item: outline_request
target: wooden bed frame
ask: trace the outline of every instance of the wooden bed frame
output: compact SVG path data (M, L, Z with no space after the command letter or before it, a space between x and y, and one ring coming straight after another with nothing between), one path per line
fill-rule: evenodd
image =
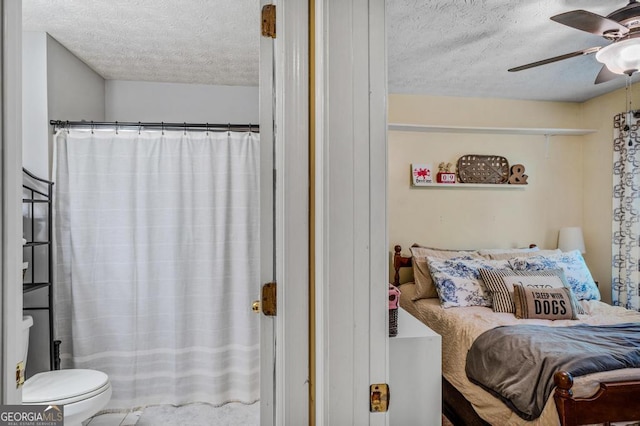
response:
M572 426L603 423L608 426L612 422L633 421L640 420L640 381L626 381L606 382L600 383L600 388L592 397L582 398L574 398L572 393L573 379L570 373L563 371L557 371L554 376L555 389L554 396L561 426ZM442 376L443 413L455 426L482 425L489 425L475 411L472 406L457 389ZM400 268L412 266L412 257L401 256L401 245L395 245L394 250L394 258L393 263L395 271L393 285L400 286Z

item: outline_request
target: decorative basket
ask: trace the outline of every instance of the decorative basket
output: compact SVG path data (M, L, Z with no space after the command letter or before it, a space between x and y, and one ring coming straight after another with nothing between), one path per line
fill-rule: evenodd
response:
M396 336L398 333L398 313L399 299L400 291L394 286L390 284L389 287L389 336L392 337Z
M503 184L507 182L509 178L509 164L505 157L494 155L479 155L472 154L463 156L458 159L457 166L458 180L463 183Z

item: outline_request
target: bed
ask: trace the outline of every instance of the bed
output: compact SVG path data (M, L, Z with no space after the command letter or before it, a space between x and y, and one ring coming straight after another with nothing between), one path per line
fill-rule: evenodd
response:
M508 329L515 325L558 327L558 331L568 326L583 324L596 328L601 326L612 327L623 324L640 326L640 313L611 306L597 300L581 300L576 308L581 312L572 319L555 320L541 319L519 319L511 312L495 312L491 306L468 306L443 308L443 301L434 296L418 298L415 294L422 290L412 281L400 284L401 268L413 267L415 279L420 272L415 267L412 256L403 256L401 246L395 246L393 260L395 272L393 283L401 290L400 306L442 336L443 412L455 425L557 425L606 424L613 422L627 422L622 424L638 424L629 422L640 420L640 368L622 368L610 371L596 372L573 378L567 371L556 371L549 386L554 389L540 407L539 415L527 420L490 391L469 380L465 371L467 354L479 337L489 330ZM543 255L528 253L531 259L536 259Z

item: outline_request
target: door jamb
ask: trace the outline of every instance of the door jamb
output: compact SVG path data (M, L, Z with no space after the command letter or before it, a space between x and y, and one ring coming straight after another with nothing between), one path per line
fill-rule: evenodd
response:
M2 222L0 251L2 286L0 293L1 337L1 371L2 377L0 390L1 404L21 404L21 389L16 387L15 378L16 366L21 357L22 339L21 331L22 305L21 267L22 259L21 169L22 161L22 51L22 6L20 0L0 0L1 30L0 37L1 47L0 51L2 68L0 72L0 103L1 112L0 125L1 143L0 158L1 180L1 205L0 218Z

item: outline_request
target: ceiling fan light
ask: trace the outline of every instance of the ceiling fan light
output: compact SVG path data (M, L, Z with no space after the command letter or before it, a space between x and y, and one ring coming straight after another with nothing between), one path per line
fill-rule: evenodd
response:
M633 38L625 40L619 41L604 47L595 54L597 60L607 66L610 71L617 74L630 74L636 71L640 70L640 38Z

